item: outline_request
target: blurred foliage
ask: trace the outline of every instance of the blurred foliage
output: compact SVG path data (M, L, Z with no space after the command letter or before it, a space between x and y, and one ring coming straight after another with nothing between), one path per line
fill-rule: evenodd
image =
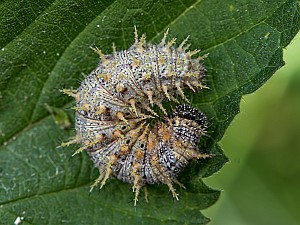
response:
M300 32L289 47L284 52L284 58L286 65L281 69L259 90L253 94L244 97L241 106L241 112L236 118L225 134L221 145L226 150L231 162L224 167L221 172L206 180L209 184L224 189L219 202L205 212L213 218L211 225L263 225L267 224L278 225L286 224L293 225L300 224L299 204L300 200L300 182L299 178L300 170L300 74Z

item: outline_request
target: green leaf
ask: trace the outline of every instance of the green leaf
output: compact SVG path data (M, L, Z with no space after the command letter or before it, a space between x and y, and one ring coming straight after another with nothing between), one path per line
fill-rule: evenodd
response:
M0 3L0 216L2 224L12 224L19 216L24 224L119 224L205 224L210 221L199 212L217 201L220 192L206 186L201 179L218 171L228 161L217 143L221 138L234 117L239 111L239 105L242 95L253 92L266 82L276 70L283 66L282 49L288 45L299 29L299 3L295 0L253 0L233 1L201 0L173 1L153 0L109 1L73 0L4 1ZM84 75L88 74L97 64L99 60L89 47L94 44L110 54L113 41L119 50L128 48L133 42L134 24L138 27L139 33L146 32L148 41L157 43L166 29L170 28L171 33L180 43L186 36L191 35L192 48L202 48L202 54L209 53L209 57L203 61L207 69L206 83L210 89L196 95L190 94L193 103L206 113L210 122L208 135L202 142L202 149L215 155L210 159L194 162L181 174L180 179L186 186L186 191L177 187L181 200L174 202L166 186L149 186L149 203L145 202L141 195L139 204L135 209L132 202L133 194L129 185L112 178L100 192L94 191L89 194L89 187L98 174L85 153L72 158L73 149L56 148L61 142L74 134L74 130L65 128L60 122L68 123L64 109L73 122L73 113L70 109L71 99L62 95L58 90L65 87L78 87Z

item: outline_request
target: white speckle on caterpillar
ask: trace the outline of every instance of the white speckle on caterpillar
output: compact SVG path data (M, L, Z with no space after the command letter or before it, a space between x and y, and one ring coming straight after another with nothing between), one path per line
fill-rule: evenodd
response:
M182 101L189 102L184 93L184 89L188 88L197 93L206 87L203 83L205 69L200 61L203 57L193 59L192 56L198 53L198 50L188 51L187 38L175 49L175 39L167 40L168 30L158 45L147 43L145 35L139 36L135 29L135 43L127 50L117 52L114 47L113 54L107 55L95 47L94 51L101 57L101 62L82 82L77 90L65 90L61 91L75 98L76 102L75 110L76 136L73 140L62 144L62 146L78 143L82 145L73 155L85 150L88 152L95 166L99 169L100 175L91 188L99 184L101 189L110 176L131 184L134 194L134 206L137 202L140 189L149 184L162 183L168 186L174 198L178 199L178 195L173 186L173 182L181 185L177 180L178 173L193 159L197 159L209 157L209 155L200 153L198 146L201 136L205 133L207 126L207 120L204 114L191 106L186 104L178 105L169 115L161 102L170 101L178 103ZM160 119L157 110L161 111L164 115Z

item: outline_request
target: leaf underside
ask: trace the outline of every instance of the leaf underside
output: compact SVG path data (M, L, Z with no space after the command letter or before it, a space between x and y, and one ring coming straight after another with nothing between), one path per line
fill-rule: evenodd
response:
M18 216L23 218L23 224L120 224L175 224L205 224L210 220L201 214L201 210L210 206L219 198L220 192L206 186L201 179L216 172L228 161L217 143L239 110L239 104L242 96L256 90L266 82L284 63L282 59L282 49L288 45L299 29L299 9L297 0L258 1L254 0L232 1L202 0L174 1L150 0L115 1L65 0L41 0L37 1L4 1L0 3L0 212L1 224L12 224ZM146 203L141 193L139 205L135 209L132 202L133 194L129 185L112 178L102 190L89 193L89 187L98 174L85 153L72 157L74 147L56 149L55 147L75 133L73 129L61 129L46 106L65 109L73 122L72 99L62 95L58 90L62 88L77 88L83 78L98 64L99 60L89 47L95 45L103 49L104 53L111 53L113 41L118 50L127 49L133 42L134 25L136 25L140 34L146 33L148 42L158 43L167 27L179 44L186 36L191 35L191 49L197 48L202 50L201 54L210 53L204 61L207 71L206 84L210 88L198 94L188 93L192 103L203 111L209 119L210 123L207 137L202 140L201 149L214 154L212 158L192 163L181 174L179 180L185 184L186 190L176 187L180 195L180 201L174 201L166 186L154 185L148 187L149 203Z

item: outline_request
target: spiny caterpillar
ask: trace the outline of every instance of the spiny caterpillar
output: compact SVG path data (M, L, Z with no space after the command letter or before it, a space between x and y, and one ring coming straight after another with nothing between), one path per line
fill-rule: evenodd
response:
M203 57L192 59L193 55L197 54L199 50L188 51L189 45L186 45L187 38L177 48L173 47L175 39L166 42L168 31L164 34L162 41L157 45L146 43L145 34L139 38L135 28L135 43L127 50L117 52L114 47L112 55L104 55L100 49L93 49L99 54L101 62L82 82L80 87L76 90L61 90L66 94L74 97L76 101L75 113L76 129L76 137L61 146L78 143L82 145L73 155L86 150L90 156L95 166L99 169L100 175L91 188L100 183L101 189L109 177L113 176L120 180L130 183L135 194L134 201L134 207L138 200L140 189L148 184L162 183L168 186L174 198L179 200L172 183L176 183L183 187L177 180L178 173L187 165L190 160L209 157L209 155L200 153L198 146L201 136L205 133L207 126L207 120L204 114L191 106L186 104L178 105L169 115L161 102L166 101L172 101L179 104L179 98L188 102L183 90L188 88L195 92L207 88L203 83L205 69L200 62ZM164 114L159 121L159 116L153 108L155 106ZM155 122L150 125L149 120Z

